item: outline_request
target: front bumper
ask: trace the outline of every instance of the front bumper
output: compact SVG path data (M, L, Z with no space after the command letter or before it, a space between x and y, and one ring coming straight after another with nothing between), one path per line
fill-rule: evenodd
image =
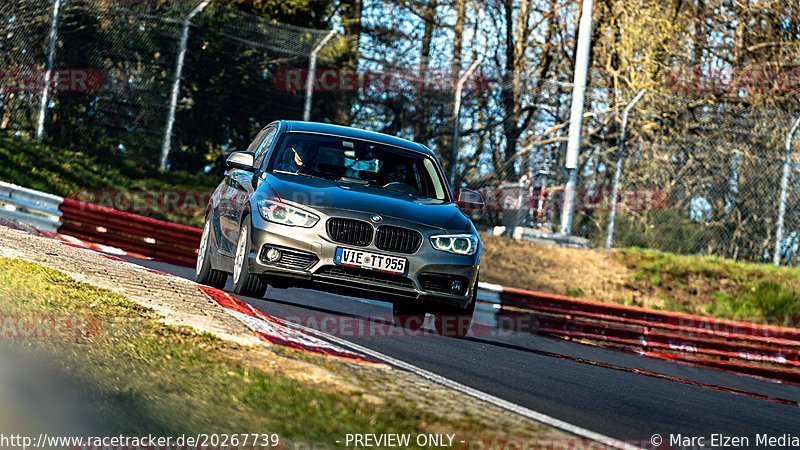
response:
M474 255L455 255L433 249L429 242L429 235L442 234L442 230L386 218L380 225L391 225L414 229L424 235L421 247L413 254L396 253L378 249L373 242L366 246L359 246L337 243L330 239L324 226L329 216L324 215L313 228L290 227L265 221L258 213L252 215L250 268L251 272L280 278L289 285L306 287L310 284L319 289L393 302L418 301L465 307L471 302L476 281L480 250ZM357 269L336 265L334 259L337 246L405 258L407 262L405 273L396 275L365 269ZM266 253L271 247L281 251L281 260L272 264L267 261ZM336 216L369 222L369 215L349 211L345 214ZM452 280L461 280L463 288L453 292Z

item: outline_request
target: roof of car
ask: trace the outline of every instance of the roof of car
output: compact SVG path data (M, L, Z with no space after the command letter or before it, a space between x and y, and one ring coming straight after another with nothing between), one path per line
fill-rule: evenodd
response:
M432 151L425 146L415 142L397 137L381 133L369 131L357 128L323 123L298 121L282 121L286 126L286 131L321 133L380 143L390 145L420 152L430 156L434 156Z

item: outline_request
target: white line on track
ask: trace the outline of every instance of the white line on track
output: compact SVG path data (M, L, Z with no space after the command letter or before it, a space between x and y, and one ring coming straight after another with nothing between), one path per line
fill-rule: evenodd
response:
M407 362L389 356L377 351L325 333L292 322L278 319L286 325L330 341L358 352L383 361L388 364L413 373L421 377L438 384L457 391L522 416L570 433L614 448L628 450L642 450L642 447L603 435L552 417L483 392L421 368Z

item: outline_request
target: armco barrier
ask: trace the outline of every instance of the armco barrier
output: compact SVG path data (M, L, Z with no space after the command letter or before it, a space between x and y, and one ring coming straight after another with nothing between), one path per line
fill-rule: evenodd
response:
M0 218L26 224L43 231L75 237L92 243L101 244L175 264L194 267L202 230L153 219L100 206L48 194L8 183L0 182Z
M590 301L481 283L478 301L491 305L498 317L498 326L515 328L524 332L533 332L638 353L649 357L674 361L800 384L800 329L740 322ZM157 220L100 206L54 196L0 182L0 217L19 221L43 229L120 249L178 265L194 266L202 230Z
M14 220L31 225L46 231L55 232L61 224L60 219L61 213L58 208L64 199L60 197L29 189L9 183L0 182L0 218Z
M58 209L62 212L60 226L57 232L93 242L116 247L174 264L193 267L195 263L197 251L202 233L200 229L157 220L105 207L64 198Z
M800 384L800 329L716 319L688 314L659 311L583 300L510 288L496 288L501 309L498 320L499 326L511 327L521 331L549 335L634 352L651 357L682 362Z

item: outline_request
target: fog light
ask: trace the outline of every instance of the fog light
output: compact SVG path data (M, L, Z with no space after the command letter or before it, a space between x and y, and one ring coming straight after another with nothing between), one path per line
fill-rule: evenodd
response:
M280 251L274 248L270 248L266 253L266 257L267 261L273 263L278 261L281 259L282 255Z
M451 289L452 291L457 292L461 291L463 287L463 283L462 282L458 280L454 280L451 284Z

